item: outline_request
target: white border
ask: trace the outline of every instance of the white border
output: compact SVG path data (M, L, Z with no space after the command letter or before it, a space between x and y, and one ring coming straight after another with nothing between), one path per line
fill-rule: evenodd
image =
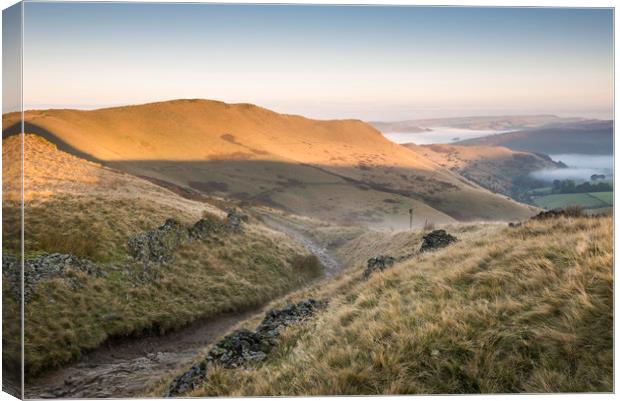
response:
M432 0L419 1L411 0L376 0L372 1L364 0L341 0L337 1L323 0L304 1L294 0L279 3L294 4L319 4L398 5L437 6L466 6L489 7L575 7L598 8L615 8L614 2L610 0L540 0L536 1L512 0L504 0L500 2L491 0L447 0L442 1ZM551 400L581 400L585 399L599 400L616 399L615 394L554 394L550 395L479 395L449 396L395 396L399 399L431 400L436 399L444 400L479 399L491 401L505 399L542 401ZM616 334L620 333L618 319L614 319L614 391L620 377L616 364L619 353L615 343ZM247 4L278 4L274 1L256 0L245 0L243 1L226 1L226 3ZM12 0L0 0L0 6L3 10L17 2ZM165 3L199 3L197 1L169 0ZM0 401L15 399L6 393L0 393ZM613 186L617 189L620 181L617 171L614 171L615 181ZM614 154L618 154L620 145L614 140ZM381 396L372 398L387 401L394 398ZM614 214L614 234L618 223L618 216ZM614 236L614 249L618 249L619 239ZM614 296L614 311L618 310L618 299ZM614 30L614 44L618 42L618 31ZM229 398L229 400L246 400L258 398ZM617 72L617 63L614 56L614 77ZM319 400L327 400L334 397L312 397ZM338 397L342 399L352 400L359 397ZM200 1L200 3L219 3L216 1ZM136 0L133 2L155 2L147 0ZM77 0L63 0L63 2L80 2ZM614 279L616 268L616 261L614 257ZM281 399L292 400L297 398L282 397ZM616 24L616 15L614 11L614 27ZM615 86L615 97L619 94ZM30 3L39 0L25 0ZM614 280L614 295L616 287ZM614 190L614 204L616 202ZM616 110L614 106L614 117Z

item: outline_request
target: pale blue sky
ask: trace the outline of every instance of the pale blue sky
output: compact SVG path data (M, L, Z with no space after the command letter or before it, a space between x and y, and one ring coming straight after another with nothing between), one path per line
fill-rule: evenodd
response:
M204 98L235 102L252 102L278 111L322 118L402 119L429 116L534 113L611 117L613 104L613 15L610 9L483 8L211 5L199 4L43 3L25 3L24 94L26 108L57 107L89 108L179 98Z

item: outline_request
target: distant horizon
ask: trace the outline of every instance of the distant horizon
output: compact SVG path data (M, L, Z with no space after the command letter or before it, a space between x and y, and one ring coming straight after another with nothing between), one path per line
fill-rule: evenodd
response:
M69 108L91 109L180 98L213 98L229 103L253 103L284 113L323 119L357 118L366 121L384 121L461 116L547 114L593 118L613 117L613 9L599 8L441 7L424 6L282 5L170 3L76 3L24 2L23 91L24 109ZM4 104L4 112L19 106Z
M435 119L471 118L494 117L539 116L552 116L560 118L578 118L607 121L607 120L614 121L614 115L608 118L604 117L594 117L583 114L567 114L535 112L527 113L512 112L489 114L454 114L452 115L440 114L433 115L429 117L419 117L415 116L398 120L390 120L364 119L353 116L348 116L333 118L324 118L311 116L307 114L283 111L260 104L249 102L229 102L217 99L209 98L171 98L169 99L157 100L134 103L122 103L99 106L72 105L60 106L45 105L22 110L25 112L32 111L55 110L67 110L94 111L104 109L127 107L137 106L178 101L188 101L195 100L217 102L233 105L247 104L266 109L280 114L291 115L295 115L307 118L319 120L359 120L368 123L391 122L389 123L420 120ZM18 112L21 110L11 110L9 111L4 111L3 114Z

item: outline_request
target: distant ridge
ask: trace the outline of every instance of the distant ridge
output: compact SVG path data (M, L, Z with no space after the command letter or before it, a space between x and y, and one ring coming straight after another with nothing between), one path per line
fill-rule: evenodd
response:
M582 121L582 118L569 118L561 117L551 114L539 114L535 115L511 115L489 116L474 116L422 119L409 120L389 122L370 122L371 125L383 132L419 132L428 131L430 127L447 127L476 130L514 130L538 127L549 124L568 123Z
M134 174L219 196L268 206L323 219L396 228L408 226L408 209L414 208L416 222L422 224L425 219L440 222L459 220L508 220L531 215L531 208L490 192L457 174L439 166L434 162L386 139L378 130L359 120L315 120L295 115L280 114L253 104L229 104L212 100L178 100L92 110L31 110L24 113L28 131L43 136L64 151ZM3 130L6 135L19 123L19 114L11 113L3 117Z
M613 154L613 137L614 125L612 120L585 120L574 123L565 123L533 129L499 134L460 141L454 144L469 146L473 145L496 146L503 146L518 151L536 152L550 154L574 153L585 154Z

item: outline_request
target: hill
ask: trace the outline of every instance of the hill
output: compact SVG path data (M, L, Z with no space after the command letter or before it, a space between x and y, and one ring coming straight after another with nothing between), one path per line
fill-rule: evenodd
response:
M613 154L613 121L601 121L595 120L560 125L493 135L456 142L455 144L467 146L473 145L478 146L504 146L516 151L537 152L548 154Z
M412 133L432 130L427 127L448 127L475 130L487 130L496 131L513 130L539 127L544 125L571 122L583 120L578 118L563 118L553 115L510 115L506 116L480 116L460 117L421 119L390 122L370 122L371 125L383 132L405 132Z
M164 333L200 319L211 319L224 313L253 309L320 276L323 271L317 259L291 238L270 229L251 216L245 217L238 208L232 215L224 203L211 204L207 199L187 199L148 181L76 157L58 150L54 145L35 135L26 135L24 144L25 296L25 364L28 377L63 364L111 339L140 335L151 332ZM6 188L3 204L3 303L6 312L19 309L21 274L17 257L20 252L19 193ZM19 135L3 139L3 160L13 159L20 153L21 141ZM6 162L3 166L3 184L19 181L20 169ZM19 354L11 354L4 361L19 364Z
M185 396L250 396L436 394L488 393L613 392L613 218L560 217L543 220L532 220L512 228L501 225L462 225L445 228L459 240L445 249L408 256L420 247L422 233L399 232L390 234L370 232L347 244L348 253L358 253L352 260L355 267L328 285L302 291L287 300L292 302L309 297L327 301L328 305L303 323L292 325L283 332L278 346L267 359L246 369L226 369L216 365L211 367L206 378ZM398 261L385 271L373 273L367 281L361 278L366 259L379 254L395 256ZM253 328L258 320L245 323L244 327ZM162 395L162 386L149 395Z
M203 100L177 100L173 101L87 111L71 110L42 110L25 112L26 128L57 144L60 149L123 171L214 195L232 198L249 203L272 206L294 213L343 223L390 227L404 227L409 225L408 209L413 207L416 224L422 224L426 219L442 223L458 220L508 220L526 216L533 213L529 207L495 195L401 146L391 143L372 127L360 121L352 120L319 121L297 116L280 114L250 104L232 104ZM3 119L4 134L14 132L20 116L9 114Z
M530 173L537 170L558 168L562 166L552 161L548 156L538 154L514 151L504 147L482 146L462 146L443 144L420 146L412 144L406 144L408 148L443 167L457 172L468 179L493 192L497 192L513 197L517 196L523 191L524 180L528 180Z

